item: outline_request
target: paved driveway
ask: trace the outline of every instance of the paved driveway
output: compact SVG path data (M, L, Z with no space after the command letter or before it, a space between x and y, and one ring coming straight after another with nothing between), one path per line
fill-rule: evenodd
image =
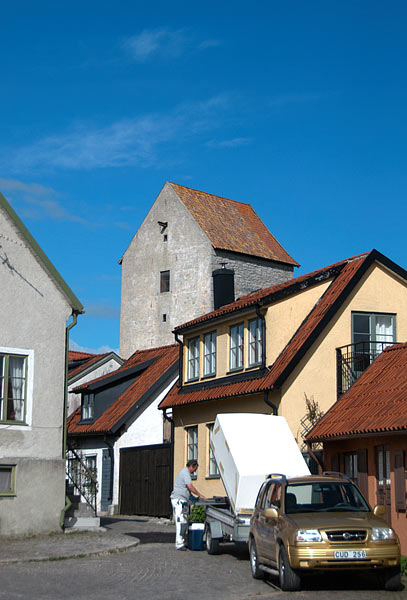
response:
M237 551L230 545L224 545L222 555L210 556L205 552L177 552L173 546L174 528L166 523L142 518L129 517L108 520L104 523L111 529L140 539L142 543L131 551L94 557L47 562L9 564L0 566L0 600L11 600L23 599L42 600L122 600L139 599L186 600L193 597L202 600L213 600L221 598L226 600L261 599L271 598L277 600L287 598L342 600L350 599L371 600L389 598L407 600L407 592L396 593L384 592L373 583L363 577L319 577L308 580L303 591L295 593L282 593L273 581L254 581L251 576L247 552Z

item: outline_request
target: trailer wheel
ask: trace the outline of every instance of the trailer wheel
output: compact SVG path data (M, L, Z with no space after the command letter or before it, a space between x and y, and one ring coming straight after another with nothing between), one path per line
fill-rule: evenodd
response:
M212 537L211 529L209 525L207 525L206 528L205 541L206 549L208 554L213 555L219 554L220 551L219 546L219 539L215 538Z
M265 575L263 570L259 568L258 556L255 542L253 538L250 541L250 551L249 549L250 557L250 565L251 571L253 578L258 579L264 579Z

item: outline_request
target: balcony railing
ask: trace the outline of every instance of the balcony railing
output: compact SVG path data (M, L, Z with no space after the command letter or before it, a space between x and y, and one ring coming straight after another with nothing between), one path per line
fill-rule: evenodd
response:
M380 354L385 348L396 343L395 341L363 341L336 348L337 362L337 396L338 398L350 388L353 384L362 374L366 369Z

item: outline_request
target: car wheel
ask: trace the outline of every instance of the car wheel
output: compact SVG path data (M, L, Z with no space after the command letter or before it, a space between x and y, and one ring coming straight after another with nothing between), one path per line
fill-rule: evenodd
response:
M213 555L219 554L220 549L219 548L219 539L215 538L212 537L212 535L211 530L209 525L208 524L206 528L205 543L206 549L208 554Z
M301 586L301 578L299 574L291 568L286 550L284 546L281 546L279 553L279 578L280 586L283 591L296 591L300 590Z
M253 578L258 579L263 579L265 575L263 570L259 568L259 565L257 553L256 544L253 537L250 542L250 563L251 571Z
M380 574L380 582L384 589L388 591L399 591L402 589L401 574L400 567L391 567L383 570Z

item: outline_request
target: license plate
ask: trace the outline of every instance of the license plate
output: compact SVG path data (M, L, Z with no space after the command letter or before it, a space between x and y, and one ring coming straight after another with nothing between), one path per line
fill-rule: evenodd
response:
M366 551L364 550L351 550L347 551L334 551L334 559L337 560L361 560L366 559Z

